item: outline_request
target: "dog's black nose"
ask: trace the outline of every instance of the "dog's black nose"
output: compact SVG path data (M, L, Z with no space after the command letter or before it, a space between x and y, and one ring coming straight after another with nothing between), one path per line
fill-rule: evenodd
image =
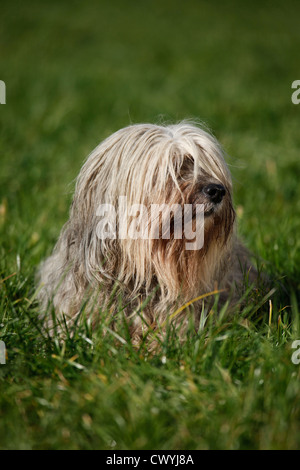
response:
M203 189L204 194L210 199L210 201L216 204L222 201L222 200L225 195L226 191L224 186L220 184L210 184L206 186Z

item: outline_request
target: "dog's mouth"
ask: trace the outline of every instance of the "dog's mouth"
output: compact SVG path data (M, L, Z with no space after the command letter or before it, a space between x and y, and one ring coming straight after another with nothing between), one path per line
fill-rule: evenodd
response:
M214 214L218 214L222 208L222 203L217 203L219 204L204 204L204 208L203 212L204 218L208 218L214 215ZM196 212L196 205L198 204L193 204L193 217L195 216ZM202 203L199 204L203 204L203 201Z
M192 206L193 204L193 217L194 215L195 217L197 204L198 204L202 205L203 209L203 213L205 218L207 218L218 212L221 208L222 204L222 202L216 204L212 203L209 203L200 199L201 200L193 201Z
M209 204L205 205L204 214L204 216L205 218L213 215L214 214L218 214L222 209L222 202L224 201L221 201L221 202L213 204Z
M205 218L210 216L215 212L215 208L214 206L209 209L210 210L204 211L204 216Z

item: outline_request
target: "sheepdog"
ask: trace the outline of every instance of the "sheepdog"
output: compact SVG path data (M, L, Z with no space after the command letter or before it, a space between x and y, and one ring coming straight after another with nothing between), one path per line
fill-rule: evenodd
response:
M162 331L169 320L181 325L187 324L192 315L196 326L209 307L209 300L217 293L220 303L233 302L241 295L246 275L249 284L258 276L246 249L236 236L236 217L232 200L232 180L221 146L211 134L198 125L184 121L173 125L137 124L123 128L101 142L87 158L77 178L69 219L62 229L52 255L41 264L38 274L38 298L42 312L55 311L57 319L62 318L70 325L84 312L95 327L106 314L110 319L112 329L120 312L127 319L133 341L138 343L148 331ZM48 325L53 326L53 317L48 313Z

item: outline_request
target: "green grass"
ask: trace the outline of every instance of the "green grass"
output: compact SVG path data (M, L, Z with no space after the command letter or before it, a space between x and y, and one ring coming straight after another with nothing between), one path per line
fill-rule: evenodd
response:
M0 10L0 79L5 81L7 89L6 105L0 105L0 154L1 162L0 207L0 339L7 344L7 364L0 366L0 449L297 449L300 445L300 366L292 363L292 341L299 338L300 244L299 131L300 107L291 103L291 83L299 77L298 59L300 42L299 7L292 1L250 2L167 1L87 2L48 1L10 2L2 0ZM185 343L180 344L172 330L155 356L148 354L145 347L135 351L130 342L125 326L120 326L121 342L111 334L102 335L102 329L92 332L87 323L79 327L73 339L68 339L62 344L41 332L34 300L34 274L39 261L50 253L68 213L74 180L87 154L107 135L132 122L176 121L185 118L197 118L207 123L226 150L234 181L235 201L239 217L239 232L251 250L261 258L276 290L271 298L272 316L268 299L257 309L260 299L250 298L243 312L231 319L211 317L197 335L190 332Z

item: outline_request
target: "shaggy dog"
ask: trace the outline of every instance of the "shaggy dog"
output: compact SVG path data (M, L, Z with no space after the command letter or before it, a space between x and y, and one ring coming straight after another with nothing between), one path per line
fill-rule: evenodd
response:
M196 125L183 122L166 126L147 124L132 125L116 132L101 143L88 157L78 176L69 219L63 228L52 255L41 265L39 272L39 301L43 311L47 311L51 303L59 319L63 315L71 325L84 309L94 325L108 311L113 324L122 299L122 311L128 319L133 340L138 342L145 332L147 325L153 330L166 324L178 308L193 299L219 289L223 291L221 300L239 295L245 274L253 280L257 274L250 263L247 251L237 239L235 233L235 213L232 203L232 181L221 147L214 137ZM203 298L192 303L192 313L197 325L205 306ZM191 314L191 309L183 309L175 318L177 322L185 322ZM183 223L182 214L187 215L187 224ZM192 236L199 239L191 245ZM164 223L169 216L169 227Z

